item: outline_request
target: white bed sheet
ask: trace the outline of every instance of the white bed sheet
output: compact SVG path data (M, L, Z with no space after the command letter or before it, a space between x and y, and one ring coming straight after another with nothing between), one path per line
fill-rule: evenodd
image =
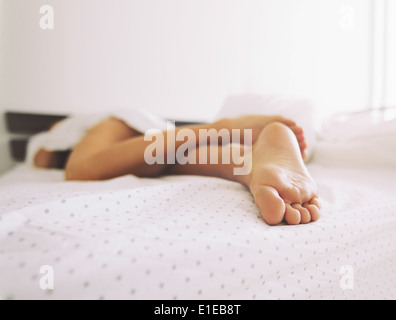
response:
M294 226L280 225L272 228L263 222L249 192L236 183L214 178L186 176L144 179L128 176L104 182L62 182L62 171L35 170L26 166L19 166L0 179L0 297L4 299L396 299L396 293L396 171L390 168L373 170L310 164L309 169L319 185L323 206L321 219L313 224ZM41 266L49 266L53 269L54 290L43 290L39 284L48 274L40 273Z

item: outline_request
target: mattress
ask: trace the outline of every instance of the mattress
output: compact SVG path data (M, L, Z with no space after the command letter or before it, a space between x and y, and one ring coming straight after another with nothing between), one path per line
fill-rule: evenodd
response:
M263 222L248 190L236 183L220 179L194 176L171 176L155 179L149 179L126 176L103 182L64 182L62 171L34 169L26 165L18 166L0 178L0 298L7 299L238 299L246 300L263 299L396 299L396 200L394 196L396 188L396 172L395 168L333 165L312 162L308 166L319 187L323 207L321 219L312 224L293 226L284 225L268 226Z
M353 119L352 121L330 122L323 126L308 168L318 185L322 204L321 219L307 225L289 226L284 224L269 226L264 223L249 191L237 183L216 178L193 176L170 176L153 179L126 176L102 182L78 182L64 181L62 171L34 169L26 164L19 165L0 178L0 299L148 299L157 300L182 299L233 300L288 299L396 299L396 120L377 123Z

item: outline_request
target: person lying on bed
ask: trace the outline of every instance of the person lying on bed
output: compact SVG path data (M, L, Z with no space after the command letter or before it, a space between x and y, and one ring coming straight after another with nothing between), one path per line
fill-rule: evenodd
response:
M223 164L221 158L224 152L232 152L231 144L219 146L216 150L219 154L220 162L213 164L208 160L206 164L177 164L147 164L144 156L146 148L153 142L145 140L143 135L129 126L122 120L112 117L107 118L91 128L71 152L65 164L65 180L103 180L131 174L141 177L158 177L164 175L194 175L218 177L238 182L250 190L265 222L272 226L284 221L291 225L303 224L318 220L320 208L316 185L304 163L306 144L302 128L293 121L280 116L270 116L249 115L236 118L225 118L209 124L175 128L173 134L185 128L192 130L197 138L194 142L193 151L188 157L198 157L201 148L206 148L205 152L209 157L212 146L199 139L199 129L215 129L214 133L224 128L230 131L234 129L252 129L252 145L248 146L243 143L243 138L239 146L242 155L250 154L251 164L248 175L234 175L234 169L241 166L241 161L232 161L228 164ZM34 158L34 162L37 167L53 167L57 165L56 153L41 149ZM175 141L175 151L184 141ZM169 130L163 132L166 142ZM168 148L164 148L165 154ZM168 155L164 154L166 160Z

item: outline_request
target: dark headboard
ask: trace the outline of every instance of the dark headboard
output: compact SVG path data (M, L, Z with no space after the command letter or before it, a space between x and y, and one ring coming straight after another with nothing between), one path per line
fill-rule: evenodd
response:
M6 125L8 132L11 136L9 142L12 159L18 162L24 161L26 154L26 149L28 141L31 136L40 132L47 131L55 123L68 117L65 115L58 115L36 114L30 113L10 112L6 112L5 117Z
M51 126L55 123L68 117L70 115L63 115L59 114L57 115L34 113L10 112L5 112L5 119L8 132L11 137L9 142L12 158L18 162L23 162L25 159L28 140L32 135L49 130ZM175 121L175 126L183 126L196 124L199 122L181 121Z

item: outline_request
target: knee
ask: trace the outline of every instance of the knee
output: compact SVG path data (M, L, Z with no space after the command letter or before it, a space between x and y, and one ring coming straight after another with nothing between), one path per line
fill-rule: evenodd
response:
M66 181L80 181L85 180L87 179L83 179L83 177L77 168L69 165L66 165L64 175Z
M66 165L65 168L64 176L66 181L85 181L100 180L99 177L95 177L93 171L89 169L89 164L86 163L86 161L83 161L78 163L74 162L70 163L69 161Z

